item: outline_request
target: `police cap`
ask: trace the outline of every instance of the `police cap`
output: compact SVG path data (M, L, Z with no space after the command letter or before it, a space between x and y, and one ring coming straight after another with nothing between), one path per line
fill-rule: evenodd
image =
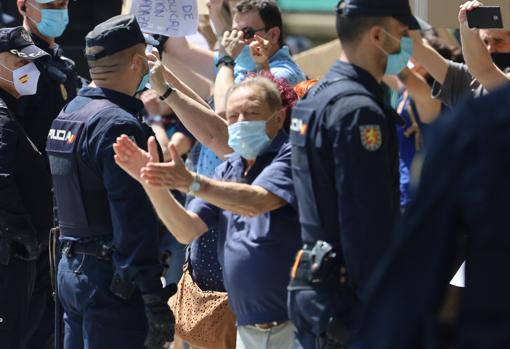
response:
M421 29L421 26L418 21L413 15L408 0L340 0L337 6L337 13L346 16L353 16L392 17L406 25L412 30Z
M86 58L90 61L96 60L113 54L141 43L153 45L158 45L158 42L153 39L149 36L143 34L137 21L133 15L119 15L97 25L92 31L88 33L85 39L87 48L99 46L104 49L94 54L87 54Z
M8 52L22 58L29 60L33 60L41 58L50 58L49 54L34 44L28 32L23 27L19 26L20 27L6 28L0 28L0 52Z

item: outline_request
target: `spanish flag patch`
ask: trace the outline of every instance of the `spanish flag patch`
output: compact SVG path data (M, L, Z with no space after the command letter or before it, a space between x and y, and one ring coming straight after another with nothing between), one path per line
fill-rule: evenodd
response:
M20 77L19 78L19 82L22 84L24 84L28 82L29 78L28 74L25 74Z

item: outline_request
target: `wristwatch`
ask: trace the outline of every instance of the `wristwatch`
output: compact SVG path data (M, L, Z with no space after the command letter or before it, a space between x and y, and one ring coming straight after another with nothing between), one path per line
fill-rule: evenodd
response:
M161 101L164 101L166 99L175 91L175 87L167 82L166 81L165 85L167 88L165 92L159 97Z
M216 62L216 67L218 67L223 64L227 65L228 66L234 67L235 65L235 61L231 56L227 55L220 57L219 59L217 63Z
M193 194L197 193L200 189L201 188L201 184L200 175L197 173L196 172L194 176L192 182L188 188L188 193Z

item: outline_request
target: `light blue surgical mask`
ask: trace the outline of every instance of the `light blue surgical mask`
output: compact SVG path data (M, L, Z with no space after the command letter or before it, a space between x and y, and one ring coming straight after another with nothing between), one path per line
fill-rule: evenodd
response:
M61 36L65 30L69 22L68 9L40 9L35 6L29 2L26 3L41 12L41 20L39 23L35 22L32 18L28 18L37 24L37 28L42 35L53 38L56 38Z
M143 91L148 83L149 83L151 76L151 71L149 67L147 70L147 73L144 74L136 90L135 94L136 94Z
M399 40L388 32L384 30L393 40L400 41L400 50L398 53L392 54L381 48L381 49L388 57L385 71L385 75L396 75L400 73L407 65L413 53L413 44L412 40L408 37L404 36Z
M256 68L256 64L253 60L252 55L251 57L249 46L245 45L243 49L236 59L235 60L237 66L242 69L250 71L254 71Z
M266 131L268 122L273 118L276 113L274 113L268 120L246 121L242 121L228 126L228 135L229 133L228 145L243 158L247 160L253 160L265 150L270 145L271 141Z
M148 83L149 83L151 76L151 72L149 69L148 71L142 78L139 85L138 86L135 94L143 91Z

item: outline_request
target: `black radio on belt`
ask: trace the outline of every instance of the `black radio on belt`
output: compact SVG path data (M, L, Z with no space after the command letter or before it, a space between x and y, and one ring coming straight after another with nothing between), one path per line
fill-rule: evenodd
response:
M115 273L112 279L110 286L110 291L117 296L125 300L129 300L135 291L136 289L136 284L131 281L123 279L119 274Z
M342 264L338 253L330 244L324 241L317 241L315 245L311 249L306 247L299 252L291 275L292 279L310 284L340 284L342 285L347 283L346 270Z

